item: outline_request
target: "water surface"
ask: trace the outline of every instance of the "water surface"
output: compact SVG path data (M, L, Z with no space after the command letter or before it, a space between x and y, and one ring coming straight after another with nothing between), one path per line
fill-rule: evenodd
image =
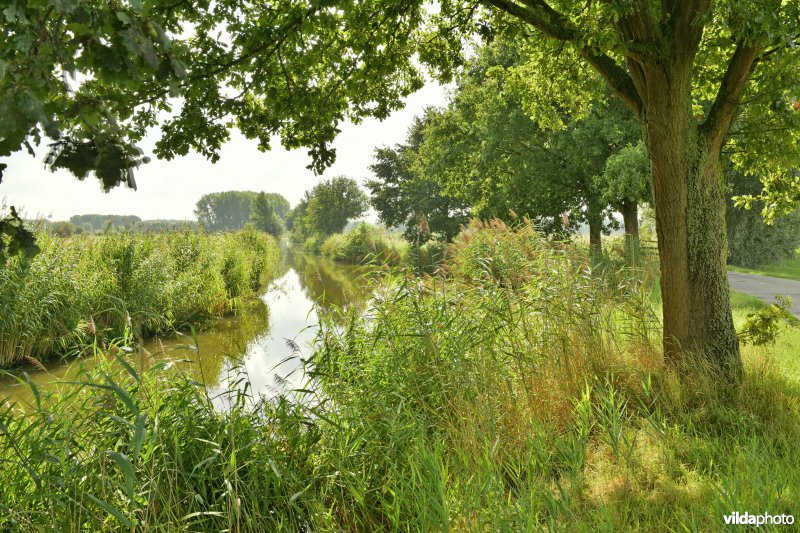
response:
M147 340L135 356L139 364L165 357L178 361L178 366L190 372L195 379L205 384L215 403L224 404L225 399L219 396L220 391L227 390L231 384L241 388L248 384L252 394L271 396L303 385L302 361L310 356L317 331L318 313L361 306L368 295L359 269L318 258L286 251L278 275L260 298L250 302L235 315L216 320L209 329L198 333L195 338L185 333ZM78 373L81 366L91 366L96 363L93 357L70 362L56 361L45 363L45 370L26 368L14 373L27 372L38 388L47 388ZM33 396L28 386L20 386L7 376L0 381L0 399L8 397L30 402Z

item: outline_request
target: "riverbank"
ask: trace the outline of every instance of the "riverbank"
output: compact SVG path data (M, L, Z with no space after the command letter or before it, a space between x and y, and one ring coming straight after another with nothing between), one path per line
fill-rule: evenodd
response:
M323 317L307 383L294 393L303 399L254 400L245 388L230 388L228 410L215 409L212 398L189 377L165 373L158 364L142 372L107 363L73 381L83 383L38 399L27 417L8 407L0 412L5 431L0 439L0 513L9 529L110 529L114 528L220 530L535 530L720 530L728 512L763 512L798 515L800 476L794 445L800 437L800 371L783 348L745 346L742 384L722 383L712 370L665 368L659 346L660 319L647 283L628 272L595 275L587 270L588 259L572 247L545 242L529 226L510 230L499 223L472 229L457 241L443 275L425 278L386 273L371 286L371 309L351 313L344 321ZM737 326L745 310L736 309Z
M311 345L317 333L318 311L324 314L335 311L343 317L348 309L361 310L369 295L360 278L364 270L354 266L338 264L326 259L294 252L290 249L284 249L272 280L253 297L245 300L234 313L206 321L204 330L176 332L140 340L129 355L130 363L139 370L162 361L169 361L174 371L185 373L198 383L202 383L213 397L226 390L233 383L242 388L246 386L253 395L271 396L299 386L303 378L301 360L311 356ZM51 359L15 367L6 375L0 374L0 397L30 406L35 404L35 397L27 381L43 393L79 377L82 370L96 366L98 358L90 356L65 359Z
M41 252L32 258L16 256L0 272L0 368L26 361L80 355L96 343L101 346L129 330L140 339L182 328L201 327L210 320L234 311L271 279L279 262L280 251L274 238L251 228L229 234L209 235L189 231L157 234L111 233L95 236L54 237L43 232L36 236Z
M407 265L420 271L433 271L444 258L446 245L441 236L435 235L424 243L418 246L408 242L399 234L392 234L384 228L361 222L347 232L330 235L322 241L314 240L309 241L310 250L334 261L351 264Z

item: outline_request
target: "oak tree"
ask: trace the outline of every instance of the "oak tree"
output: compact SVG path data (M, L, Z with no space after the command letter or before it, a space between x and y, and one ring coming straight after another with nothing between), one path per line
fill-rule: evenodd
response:
M106 188L122 182L134 186L131 170L144 161L134 142L171 110L155 154L166 159L195 150L214 160L233 126L267 150L276 134L288 148L309 146L314 170L320 171L335 158L330 145L341 122L371 116L384 118L423 83L422 63L446 80L464 63L464 49L471 37L489 38L503 31L525 39L529 61L518 69L519 81L528 88L527 113L557 123L558 117L542 95L557 96L559 107L586 111L585 93L599 78L632 110L640 121L650 162L661 265L665 353L669 362L685 351L698 354L735 376L741 372L738 343L732 320L725 268L725 203L719 154L727 141L736 165L761 175L767 217L791 209L800 194L800 180L787 170L800 166L800 114L793 104L798 100L800 10L797 0L630 0L591 2L564 0L441 0L435 6L421 0L285 0L273 2L230 0L178 2L171 0L94 1L4 2L0 48L0 157L45 141L52 145L48 161L53 168L68 168L79 176L94 172Z

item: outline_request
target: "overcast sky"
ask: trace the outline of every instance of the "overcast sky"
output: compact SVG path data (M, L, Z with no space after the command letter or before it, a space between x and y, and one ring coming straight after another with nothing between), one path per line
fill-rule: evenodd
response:
M43 159L47 147L39 147L35 158L23 151L3 160L8 164L0 190L0 198L5 198L8 204L23 208L26 218L42 216L56 220L68 219L71 215L91 213L136 215L144 219L194 219L193 211L196 201L205 193L228 190L253 190L281 193L294 206L306 190L311 188L322 179L342 174L355 178L360 182L371 175L369 168L375 147L402 142L414 116L420 114L426 106L442 106L446 100L446 88L431 82L407 99L407 106L382 122L370 118L358 125L345 124L334 145L337 150L337 162L320 177L308 170L309 158L305 150L286 151L276 139L270 152L258 152L256 141L249 141L236 132L222 150L218 161L215 165L195 153L169 161L153 160L136 170L137 192L121 186L106 194L102 192L99 181L92 176L81 182L64 170L53 173L43 167ZM141 146L149 156L156 139L146 138Z

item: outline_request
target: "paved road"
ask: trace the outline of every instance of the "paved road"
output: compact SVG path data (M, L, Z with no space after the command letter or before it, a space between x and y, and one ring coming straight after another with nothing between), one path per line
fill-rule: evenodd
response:
M792 296L793 306L791 310L794 315L800 318L800 281L786 279L759 275L734 272L728 272L731 289L751 295L770 303L774 302L776 294Z

